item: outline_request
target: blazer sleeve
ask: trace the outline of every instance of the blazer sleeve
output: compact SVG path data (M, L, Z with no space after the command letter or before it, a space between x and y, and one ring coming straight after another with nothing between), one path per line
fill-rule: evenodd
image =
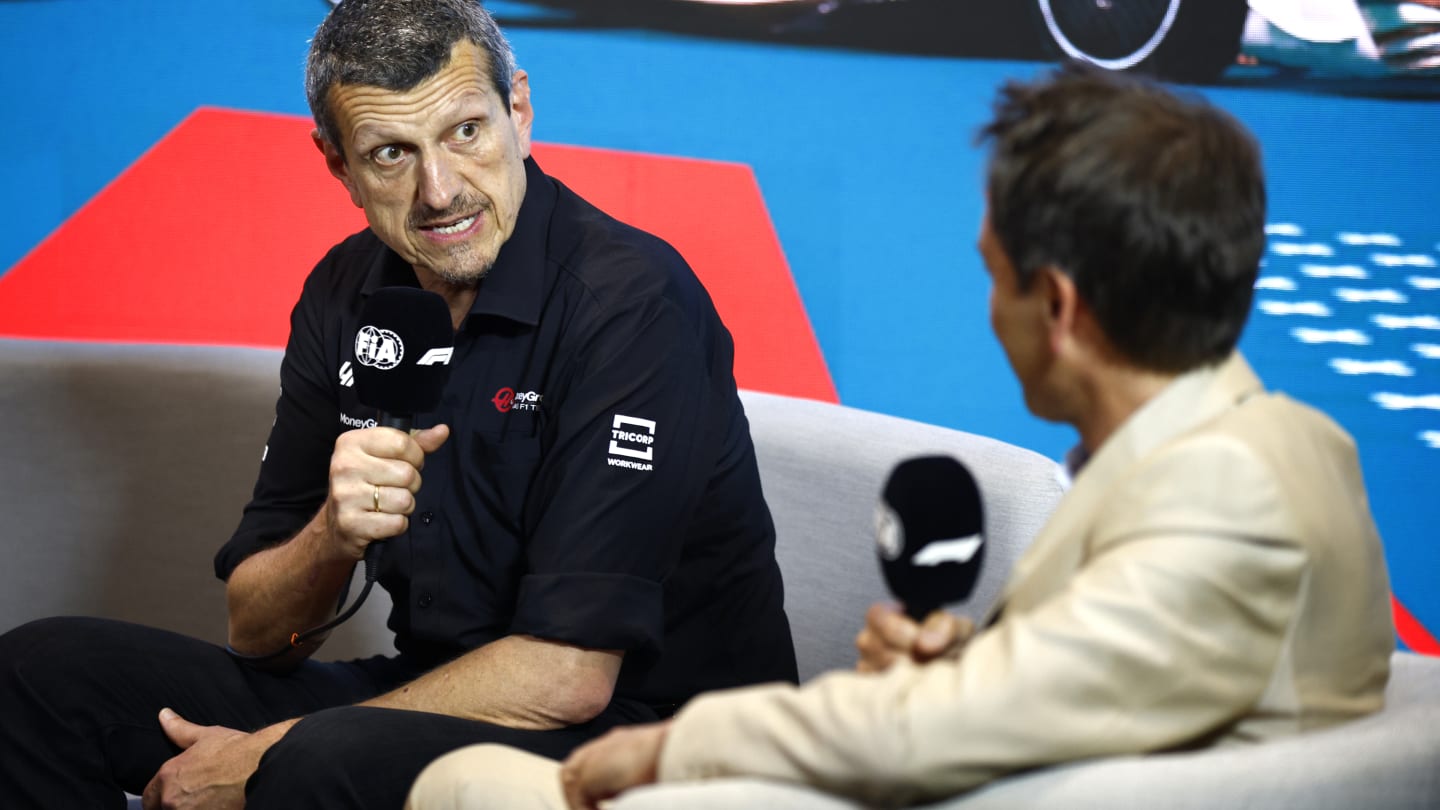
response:
M1222 471L1206 493L1187 487L1155 486L1167 470L1151 469L1132 492L1121 486L1114 531L1098 526L1103 542L1062 590L1028 610L1012 612L972 640L961 657L920 666L903 663L882 674L831 673L800 687L765 686L714 694L693 701L677 715L660 758L662 781L751 776L808 784L874 805L896 806L949 796L1018 770L1090 757L1151 751L1196 744L1247 712L1268 686L1309 564L1303 547L1284 538L1274 479L1252 456L1231 447L1201 455L1184 454L1165 463L1188 477L1201 468ZM1202 529L1172 519L1178 505L1193 513L1197 498L1210 501Z

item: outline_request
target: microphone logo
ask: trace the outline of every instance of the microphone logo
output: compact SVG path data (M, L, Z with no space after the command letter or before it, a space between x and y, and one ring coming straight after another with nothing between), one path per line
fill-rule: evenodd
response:
M912 565L920 567L933 567L948 563L969 563L979 551L984 541L979 534L951 539L937 540L928 544L911 558Z
M398 366L404 355L404 347L399 335L390 330L367 325L361 327L357 333L354 348L356 358L362 365L388 371Z
M883 559L889 561L893 561L899 558L904 548L903 526L896 512L884 502L877 504L874 515L875 531L878 549Z

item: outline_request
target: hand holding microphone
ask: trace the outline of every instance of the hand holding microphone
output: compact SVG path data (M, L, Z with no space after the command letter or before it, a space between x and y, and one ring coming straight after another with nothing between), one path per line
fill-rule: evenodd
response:
M877 548L886 584L903 605L903 613L893 605L877 604L867 612L866 626L856 638L860 671L883 671L902 656L921 663L955 651L973 633L973 622L938 610L942 605L967 598L976 584L984 554L983 513L978 488L972 475L955 459L939 455L907 459L892 471L876 509Z
M378 429L346 431L337 439L330 465L330 496L326 506L330 526L338 545L337 553L351 559L362 559L366 553L378 555L379 543L405 532L422 482L421 476L426 456L443 445L449 435L448 427L440 425L410 434Z
M362 310L354 345L356 394L363 404L378 409L377 424L409 434L416 414L432 411L439 405L448 376L454 333L448 306L439 294L416 288L387 286L370 293ZM347 482L351 487L350 500L363 506L354 523L385 533L372 537L364 552L367 582L376 579L382 547L378 541L403 533L419 487L424 454L437 450L448 434L438 431L415 438L372 435L355 437L347 447L337 446L336 458L332 460L332 490ZM343 532L350 525L343 511L337 518ZM363 483L336 479L363 478Z
M322 636L357 613L378 577L382 541L405 531L420 483L419 472L426 454L439 448L449 434L443 426L409 436L416 414L434 410L439 405L448 375L454 334L448 306L440 295L416 288L386 287L372 292L363 307L354 345L356 394L362 403L378 409L377 425L403 431L400 436L388 431L353 431L340 436L331 460L329 511L330 524L345 542L364 542L365 580L362 591L343 612L321 625L290 634L289 645L261 655L246 654L227 647L228 653L246 662L261 663L290 654L292 650Z

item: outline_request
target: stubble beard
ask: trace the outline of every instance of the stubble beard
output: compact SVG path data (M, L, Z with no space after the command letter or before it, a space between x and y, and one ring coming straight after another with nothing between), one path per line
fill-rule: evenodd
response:
M427 268L437 278L448 285L456 287L472 287L478 285L493 267L495 259L475 256L478 251L473 248L467 248L462 255L440 267Z
M458 288L475 287L494 266L496 255L485 255L485 246L467 242L452 247L442 261L423 268L445 284ZM485 198L467 197L454 200L444 211L425 211L412 213L409 225L412 229L418 229L421 222L452 218L468 211L477 211L487 228L493 228L497 225L493 207Z

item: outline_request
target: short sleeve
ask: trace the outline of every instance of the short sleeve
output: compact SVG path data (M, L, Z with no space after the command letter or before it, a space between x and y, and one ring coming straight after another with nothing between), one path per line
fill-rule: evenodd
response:
M532 485L527 511L539 515L527 542L526 561L511 631L591 647L615 649L659 648L664 632L663 580L678 564L685 529L696 508L713 463L705 416L710 403L709 363L697 330L674 303L661 297L605 317L585 343L579 372L555 414L555 440Z
M320 308L324 301L311 281L291 313L291 331L281 365L279 394L274 422L262 455L258 479L235 532L214 558L216 576L226 580L241 562L256 552L290 538L308 522L324 502L328 489L328 465L339 430L335 397L325 365Z

